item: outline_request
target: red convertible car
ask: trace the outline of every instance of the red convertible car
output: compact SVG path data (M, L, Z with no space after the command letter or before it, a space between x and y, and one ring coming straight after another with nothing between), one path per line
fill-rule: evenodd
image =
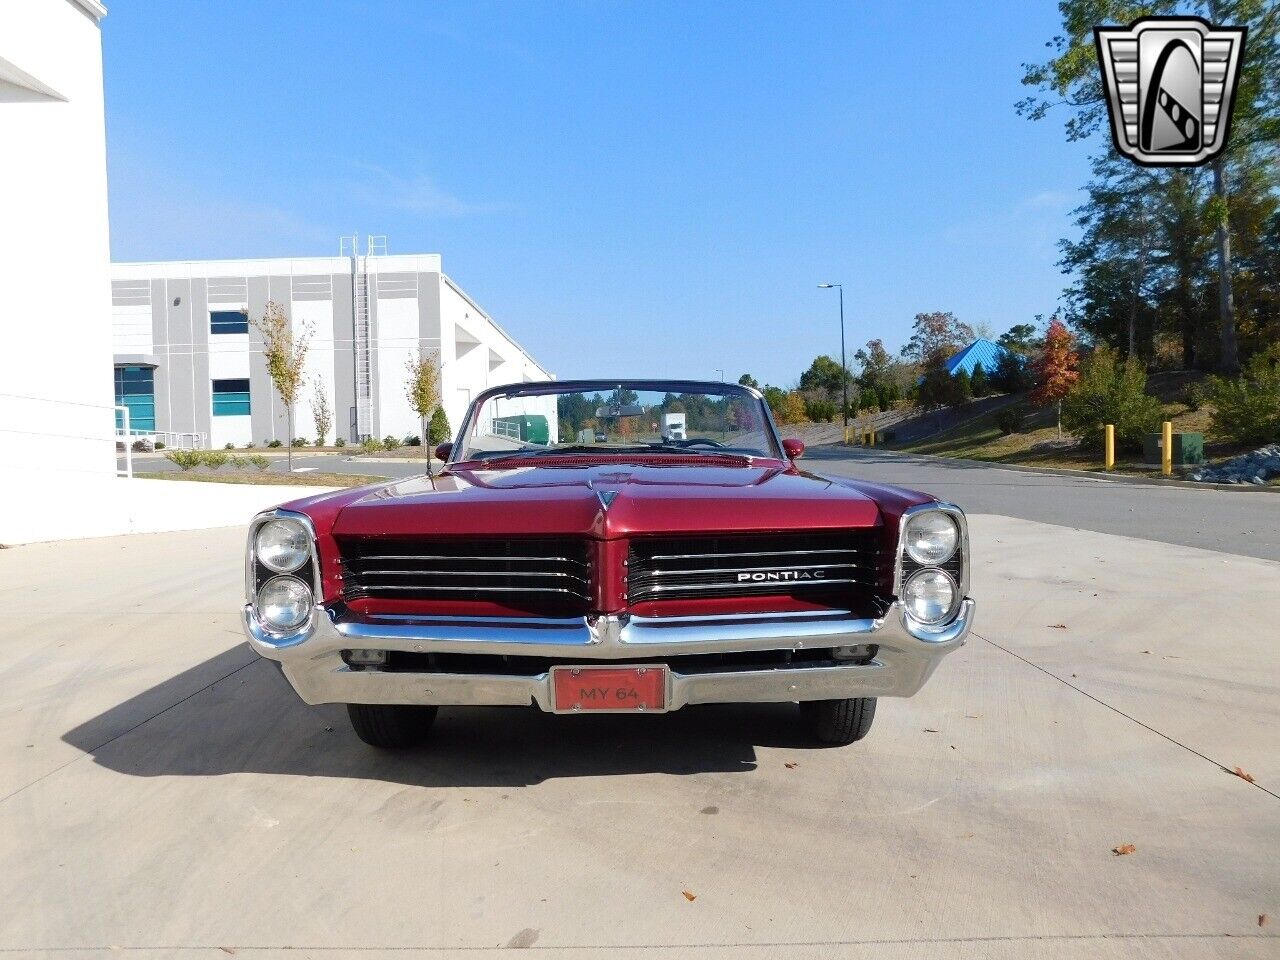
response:
M912 696L945 655L962 644L973 620L966 521L960 508L910 490L810 472L798 464L804 444L779 438L767 405L755 389L722 383L626 380L531 383L494 388L475 398L454 443L440 445L441 472L299 500L254 518L248 538L244 624L252 648L276 662L305 703L345 703L358 737L377 747L404 747L423 740L440 705L532 705L555 713L659 713L698 703L791 702L818 741L847 744L869 732L878 697Z

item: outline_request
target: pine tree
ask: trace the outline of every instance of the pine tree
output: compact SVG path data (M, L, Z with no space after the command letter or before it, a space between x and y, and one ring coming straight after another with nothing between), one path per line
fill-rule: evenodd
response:
M971 379L972 396L976 397L986 397L990 392L990 385L985 371L982 364L978 363L974 368Z

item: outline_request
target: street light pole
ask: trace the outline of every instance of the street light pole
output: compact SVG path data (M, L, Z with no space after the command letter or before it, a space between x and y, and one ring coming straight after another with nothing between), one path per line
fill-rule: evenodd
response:
M843 307L843 286L839 283L834 284L825 283L818 286L824 289L837 288L839 295L839 308L841 339L842 400L842 413L845 441L848 442L849 428L848 403L848 375L846 359L845 330Z

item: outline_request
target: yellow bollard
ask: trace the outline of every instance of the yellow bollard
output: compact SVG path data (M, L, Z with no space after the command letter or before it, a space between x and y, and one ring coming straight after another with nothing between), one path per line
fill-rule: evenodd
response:
M1162 473L1167 476L1172 475L1172 423L1169 421L1164 421L1162 427Z
M1104 429L1105 431L1105 469L1109 471L1114 469L1115 463L1115 429L1113 424L1107 424Z
M876 435L874 429L869 432L870 442L870 446L875 447Z

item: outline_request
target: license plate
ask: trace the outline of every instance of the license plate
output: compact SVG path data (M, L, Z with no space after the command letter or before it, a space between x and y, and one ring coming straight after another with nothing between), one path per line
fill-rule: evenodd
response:
M660 712L666 709L667 667L662 665L646 665L630 667L595 667L561 666L552 668L551 673L555 712Z

